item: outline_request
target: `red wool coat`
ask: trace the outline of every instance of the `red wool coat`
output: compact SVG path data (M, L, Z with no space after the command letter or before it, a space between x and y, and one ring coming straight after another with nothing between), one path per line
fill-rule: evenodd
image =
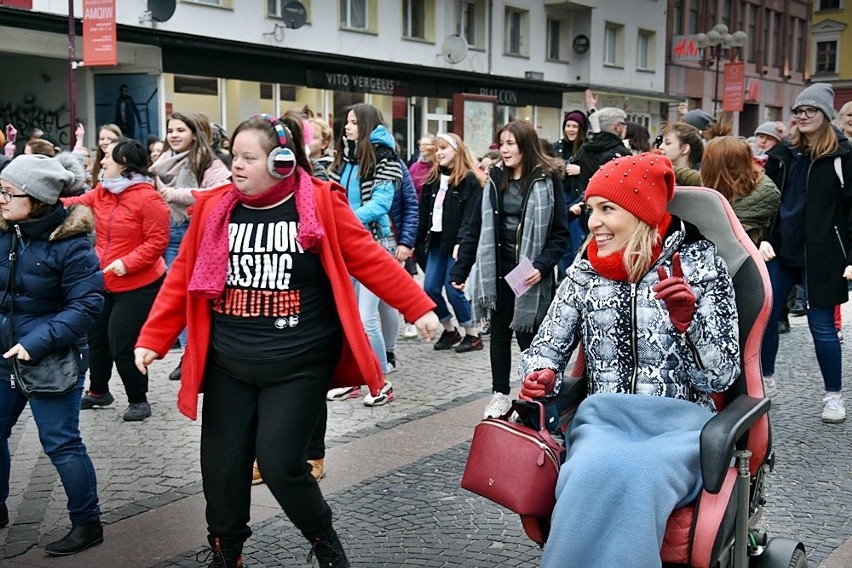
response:
M407 321L414 321L436 306L411 277L372 237L355 216L344 193L338 185L313 179L317 217L325 232L321 242L319 256L330 281L344 336L342 352L330 388L367 384L372 394L377 394L384 384L381 368L363 329L350 274L385 301L400 310ZM232 183L221 188L195 193L197 201L191 212L191 221L178 255L169 271L135 346L150 349L162 355L168 352L183 327L188 327L188 342L183 359L181 384L178 396L178 409L193 421L197 418L198 394L202 392L212 325L212 301L188 294L187 290L202 238L206 220L225 192L232 189Z

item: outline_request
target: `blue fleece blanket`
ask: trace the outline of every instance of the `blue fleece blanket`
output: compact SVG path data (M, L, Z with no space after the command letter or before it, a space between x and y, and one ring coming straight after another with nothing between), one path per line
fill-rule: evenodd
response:
M712 416L711 412L689 401L653 396L603 393L590 396L579 406L568 435L568 455L559 475L550 536L545 547L542 568L607 567L623 567L640 568L661 566L660 550L667 520L673 509L694 501L700 492L699 435L703 426Z

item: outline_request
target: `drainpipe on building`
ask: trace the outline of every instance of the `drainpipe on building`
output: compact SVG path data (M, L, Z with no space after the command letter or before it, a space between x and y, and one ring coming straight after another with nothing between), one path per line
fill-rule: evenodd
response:
M68 39L69 61L69 115L70 147L73 148L76 143L76 123L77 119L76 112L76 68L77 64L76 60L75 35L74 0L68 0ZM57 135L61 134L57 132Z
M488 41L487 73L492 75L493 42L493 0L489 0L487 13L488 23L487 27Z

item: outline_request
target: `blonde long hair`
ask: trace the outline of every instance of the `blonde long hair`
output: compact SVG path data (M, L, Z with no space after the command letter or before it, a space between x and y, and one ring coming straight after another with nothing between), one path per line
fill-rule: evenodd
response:
M480 177L482 174L475 165L472 158L472 153L462 139L458 135L451 133L441 135L450 137L454 140L456 145L454 149L456 154L451 165L451 172L449 176L449 185L453 187L457 187L461 185L469 172L474 172L481 186L484 184L484 177ZM436 158L424 183L427 184L432 183L440 179L440 166ZM436 148L442 149L453 146L448 141L440 136L435 139Z
M638 282L647 272L654 261L653 254L654 246L663 240L657 228L652 227L640 219L638 224L625 244L623 251L623 265L631 282ZM595 236L590 232L583 246L585 250Z

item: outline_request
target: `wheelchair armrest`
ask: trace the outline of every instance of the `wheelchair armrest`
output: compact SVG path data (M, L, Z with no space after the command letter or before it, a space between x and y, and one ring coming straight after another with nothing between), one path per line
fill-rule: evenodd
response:
M769 398L754 398L741 394L704 425L700 437L700 458L704 489L712 494L717 494L722 486L737 442L759 418L768 413L771 403Z

